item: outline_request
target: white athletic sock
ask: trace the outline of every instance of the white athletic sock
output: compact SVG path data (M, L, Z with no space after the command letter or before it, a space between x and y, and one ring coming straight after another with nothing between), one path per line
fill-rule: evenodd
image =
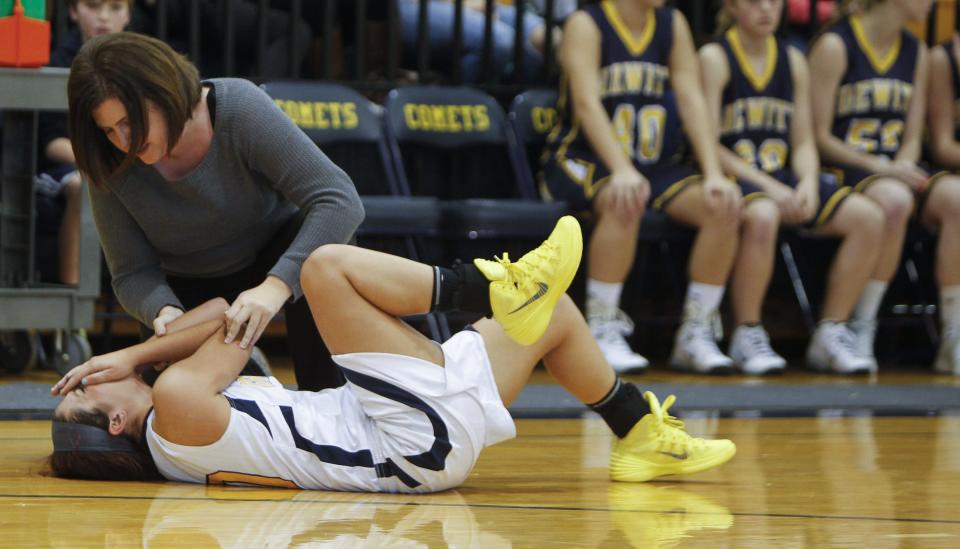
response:
M871 321L876 319L879 309L888 286L887 282L876 280L869 280L862 293L854 312L854 319Z
M619 306L623 285L622 283L608 283L588 278L586 286L588 312L587 310L587 316L595 316L614 309ZM591 310L595 307L601 310Z
M943 325L960 323L960 285L954 285L943 287L940 292L940 313L941 321Z
M688 287L684 307L684 319L706 319L718 308L722 300L725 290L724 286L719 286L695 282L691 282Z

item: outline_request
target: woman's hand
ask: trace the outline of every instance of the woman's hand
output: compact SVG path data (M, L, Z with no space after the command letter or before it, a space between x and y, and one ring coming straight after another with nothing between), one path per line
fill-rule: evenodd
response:
M125 349L107 354L96 356L84 363L71 369L66 375L51 388L51 394L55 396L63 396L81 384L85 386L108 382L121 380L134 374L137 366Z
M711 211L723 217L729 218L735 214L737 219L739 219L739 212L741 205L742 194L738 186L722 176L703 177L703 188L706 204Z
M812 219L816 213L819 206L820 199L819 194L819 182L817 178L812 178L809 180L801 181L795 191L799 201L799 210L800 218L796 223L801 223L806 222Z
M930 176L913 162L908 160L889 160L885 157L880 156L880 163L875 172L879 175L883 175L897 179L905 183L912 189L916 191L922 190L927 183Z
M258 286L240 294L225 314L226 324L226 332L225 343L231 343L240 333L242 327L246 326L239 346L244 349L256 343L269 323L292 294L291 289L280 279L269 275L266 280Z
M153 322L153 327L155 335L159 337L166 335L167 331L167 325L169 324L184 314L184 311L176 307L168 305L162 308Z
M775 185L769 185L769 187L764 189L764 193L777 204L784 222L790 224L801 222L801 204L799 194L793 189L779 182Z
M613 172L607 184L608 203L619 218L625 221L630 221L641 215L645 208L650 194L650 186L648 180L634 168L626 171Z

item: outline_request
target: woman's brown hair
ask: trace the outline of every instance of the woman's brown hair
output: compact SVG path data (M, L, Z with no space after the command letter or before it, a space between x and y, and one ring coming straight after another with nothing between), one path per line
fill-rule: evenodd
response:
M166 121L168 142L167 152L173 149L201 96L201 85L197 69L185 58L160 40L136 33L122 32L92 38L83 45L72 64L68 84L69 123L70 137L79 170L95 185L106 185L116 176L127 170L135 161L148 133L147 102L152 103ZM93 111L109 98L117 98L125 107L130 128L130 140L126 154L114 147L93 119Z
M135 453L129 452L55 451L48 458L49 471L56 477L91 480L146 481L162 479L148 450L140 442L132 439L142 451ZM57 418L57 420L89 425L107 430L109 425L109 419L105 412L95 409L91 411L83 410L75 410L69 419Z

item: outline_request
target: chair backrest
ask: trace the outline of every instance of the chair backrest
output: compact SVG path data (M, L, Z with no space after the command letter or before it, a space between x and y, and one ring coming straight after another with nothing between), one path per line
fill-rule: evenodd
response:
M508 113L508 124L515 140L515 146L511 147L513 165L517 180L525 186L524 193L535 197L535 174L539 167L544 145L548 135L558 121L556 106L558 94L555 90L530 90L519 95L513 100Z
M324 153L353 179L359 193L367 195L402 194L393 172L383 122L383 108L367 99L354 90L338 84L308 81L277 81L265 83L261 86L275 102L308 137L322 149Z
M436 196L443 199L518 197L520 193L510 162L505 112L493 98L476 89L464 87L436 87L414 86L392 90L385 99L387 131L396 173L401 186L406 185L415 194Z

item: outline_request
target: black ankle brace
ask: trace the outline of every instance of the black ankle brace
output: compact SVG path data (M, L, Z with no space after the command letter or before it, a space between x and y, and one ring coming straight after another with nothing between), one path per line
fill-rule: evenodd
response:
M472 264L465 264L457 260L451 268L434 267L434 285L431 312L448 312L457 310L491 316L492 312L489 300L489 282L483 274Z
M649 406L636 386L631 383L625 383L618 377L613 386L606 396L599 401L588 406L600 415L619 439L625 437L633 427L645 415L649 413Z

